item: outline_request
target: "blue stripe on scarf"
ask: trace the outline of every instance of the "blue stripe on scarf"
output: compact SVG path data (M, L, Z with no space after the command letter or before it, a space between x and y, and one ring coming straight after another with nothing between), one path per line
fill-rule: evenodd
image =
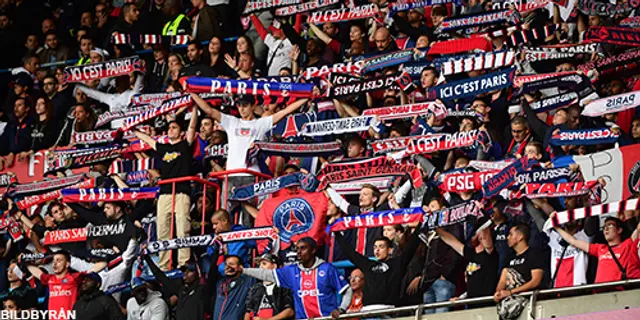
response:
M244 201L257 197L274 193L285 188L300 185L302 189L308 192L311 192L315 191L319 183L318 179L314 175L310 174L306 175L300 172L282 176L252 184L235 188L229 200Z
M405 224L409 222L413 222L422 218L424 214L422 207L416 207L414 208L407 208L362 214L355 216L348 216L337 219L332 224L327 226L326 233L329 234L332 232L341 231L358 228L374 227L382 220L388 221L385 225ZM403 222L405 215L409 215L405 218L410 221Z
M551 136L549 143L554 146L575 145L584 145L607 144L615 143L620 139L620 135L613 132L612 130L604 128L597 129L566 130L559 131L559 132Z
M490 198L495 196L501 191L515 183L515 176L519 173L525 172L527 170L537 163L537 161L526 157L523 157L512 163L483 184L482 190L485 198Z
M313 84L291 83L267 82L244 80L231 80L216 78L190 77L185 81L189 89L201 92L210 92L230 94L244 94L260 96L308 97L312 97Z
M362 72L365 73L400 64L408 62L413 60L413 50L403 50L389 53L377 56L366 60L365 65Z
M481 76L463 80L452 82L437 86L428 90L427 94L429 98L435 98L445 100L450 100L473 96L477 96L484 93L511 87L516 69L514 68L509 68L504 70L491 73Z

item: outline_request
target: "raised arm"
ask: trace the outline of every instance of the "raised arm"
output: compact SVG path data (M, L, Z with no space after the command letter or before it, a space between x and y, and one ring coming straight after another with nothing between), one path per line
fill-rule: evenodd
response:
M636 241L640 235L640 223L639 223L634 231L631 236L632 241Z
M315 25L316 24L311 23L309 25L314 34L321 40L326 44L328 44L331 42L332 38L328 36L328 35Z
M274 125L283 119L290 114L297 110L306 103L309 99L302 99L292 103L282 110L273 115L272 118L273 125Z
M335 238L338 243L343 254L355 265L362 270L368 270L371 266L377 262L373 262L363 255L357 252L353 247L353 246L348 243L344 237L341 232L335 232Z
M571 245L583 251L588 253L589 251L589 243L585 241L576 239L575 237L571 235L561 228L559 227L555 227L556 232L566 241Z
M192 107L192 112L191 117L186 135L186 140L190 146L191 145L192 145L195 139L198 117L198 108L195 106Z
M458 253L459 255L464 256L464 244L460 242L457 238L450 233L441 228L437 228L436 231L437 233L444 242Z
M108 223L108 220L104 214L93 211L86 208L82 206L77 203L68 203L67 205L83 219L95 225L100 225Z
M209 106L209 104L205 101L201 97L194 93L190 93L193 100L200 109L206 114L213 119L219 122L221 121L221 113L217 110Z
M259 19L255 14L250 14L250 18L258 34L263 41L264 41L268 34L269 34L262 23Z
M146 143L151 146L152 149L157 150L156 143L156 141L148 135L136 129L135 131L134 129L134 134L142 141L145 143Z
M43 273L41 269L36 266L32 265L27 265L27 268L30 273L35 277L40 280L41 277Z
M166 274L160 270L158 266L154 262L148 255L143 255L143 258L150 269L155 278L159 281L162 286L163 291L165 292L168 297L177 296L181 287L181 284L179 280L173 280L166 276Z

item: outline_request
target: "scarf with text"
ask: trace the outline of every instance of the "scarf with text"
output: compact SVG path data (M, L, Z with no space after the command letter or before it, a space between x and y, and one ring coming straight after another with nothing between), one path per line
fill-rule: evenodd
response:
M268 82L245 80L235 80L216 78L190 77L186 79L186 90L190 92L202 92L221 93L229 95L236 94L244 94L269 98L273 96L279 97L278 101L287 98L311 98L313 95L313 84L299 83L290 83Z
M414 53L414 49L409 49L405 50L397 51L375 56L364 60L364 64L363 73L367 73L373 71L405 63L413 60Z
M427 154L447 150L469 147L475 147L480 146L486 151L491 144L491 141L489 136L486 131L480 130L457 132L453 134L434 134L422 136L412 137L406 150L406 154L402 156L417 154Z
M49 153L46 160L46 173L57 171L63 169L84 167L119 157L121 154L121 147L118 145L110 145L112 146L90 148L62 150L55 150Z
M88 64L76 66L68 66L64 68L65 76L64 83L70 83L78 82L128 75L135 71L143 72L144 70L141 60L137 55L132 57L129 57L91 64Z
M130 117L144 112L150 109L148 105L141 105L136 108L112 112L108 111L98 116L98 119L95 126L97 128L109 123L114 120Z
M304 191L311 192L315 191L319 183L316 177L311 174L305 174L298 172L291 174L282 176L258 182L258 183L242 186L234 188L230 200L241 201L246 201L256 197L263 197L277 192L285 188L296 186L300 186Z
M547 231L554 227L562 225L569 222L594 216L607 215L614 215L627 210L631 210L631 211L640 209L640 203L639 199L628 199L630 200L625 200L602 204L596 205L592 205L589 207L578 208L564 211L556 212L554 216L546 221L542 230Z
M495 170L493 171L471 172L442 174L438 177L439 187L442 190L448 192L473 192L482 190L482 186L499 171Z
M484 115L480 113L473 109L469 109L457 110L448 109L446 114L446 118L472 118L476 119L481 122L484 122Z
M216 235L220 236L223 243L238 241L256 240L267 239L277 240L278 236L272 227L264 227L260 228L256 228L244 229L236 231L223 232Z
M516 88L520 88L525 84L545 79L563 76L576 74L576 71L571 71L567 72L561 72L541 74L525 75L515 77L512 85Z
M200 235L181 238L177 238L166 240L161 240L150 242L147 247L147 253L154 253L158 252L186 248L198 247L205 246L210 246L214 244L215 239L213 235L209 234Z
M184 107L188 107L193 106L194 103L190 95L184 95L177 98L171 99L164 102L159 106L136 115L124 119L122 126L117 130L124 131L128 131L137 126L159 116Z
M589 78L582 74L572 74L570 75L565 75L557 77L545 78L535 81L524 83L514 94L512 98L516 98L521 96L524 94L550 88L557 88L561 90L579 91L580 90L591 85Z
M509 187L515 183L515 179L518 174L527 171L537 163L537 161L526 157L518 159L508 166L496 174L482 185L483 196L485 199L493 197L499 194L504 189Z
M626 18L621 21L620 20L619 26L624 27L635 28L640 27L640 16L635 16L637 17L630 17Z
M411 164L399 164L384 157L370 159L374 161L361 161L358 166L352 166L344 164L337 165L330 168L326 167L321 170L321 174L318 176L320 183L317 190L322 190L330 184L341 182L365 179L366 178L397 176L403 176L409 173L415 188L422 186L422 178L420 173L416 166ZM344 170L339 170L346 165L348 168ZM384 165L373 165L381 162Z
M339 3L339 0L312 0L309 2L301 3L294 5L289 6L276 9L275 14L277 16L290 16L305 12L314 11L318 10L318 9L334 5Z
M118 137L120 130L99 130L97 131L77 132L73 132L72 139L72 144L82 144L86 145L95 144L101 144L105 143L112 142ZM122 139L132 139L136 137L134 133L130 131L126 131L122 137Z
M59 188L58 190L50 191L46 193L36 195L28 196L16 202L16 204L19 210L24 210L29 208L35 206L54 200L58 199L63 196ZM95 179L89 179L70 186L72 188L91 188L95 187Z
M274 142L254 142L254 148L249 150L249 159L260 154L267 156L300 157L328 157L334 155L342 154L342 151L338 142L319 143L301 143L297 144Z
M116 224L108 224L92 226L81 228L57 230L50 231L46 234L44 242L45 246L74 242L81 242L90 239L94 239L109 236L115 236L124 234L126 229L126 224L122 223Z
M369 141L369 144L375 155L384 154L397 151L405 150L409 145L412 140L412 136L407 136L405 137L401 137L391 138L380 140Z
M587 181L585 182L572 182L550 183L528 184L523 185L518 191L512 192L509 195L509 199L519 199L525 197L531 199L582 196L591 193L594 188L599 185L599 181Z
M627 2L616 4L599 2L594 0L578 0L576 8L580 11L586 15L593 16L604 16L611 17L617 15L628 15L634 8Z
M590 26L585 35L585 41L589 41L603 43L607 43L628 46L633 46L635 47L640 46L640 30L629 28L612 27L594 26Z
M243 12L243 15L248 15L252 13L271 10L272 9L298 4L302 2L302 0L253 0L247 2L246 6Z
M427 213L425 219L424 224L429 230L433 230L436 228L457 224L465 221L470 217L474 217L479 218L483 215L476 201L470 201L450 207L442 209L438 211Z
M511 87L515 73L516 68L511 68L499 71L468 79L450 82L428 89L427 96L429 100L441 99L442 100L449 100L462 98L466 97L477 96L481 94L506 88Z
M598 48L599 47L597 43L582 43L578 44L568 44L546 45L538 47L529 47L527 46L523 47L523 50L534 50L549 52L565 53L582 54L588 54L592 53L597 52Z
M144 171L152 169L157 169L155 158L145 158L141 159L135 159L129 160L117 159L113 161L109 167L109 174L115 174L132 172L137 171Z
M325 77L330 75L332 73L344 73L354 75L360 75L362 70L364 66L364 60L360 60L355 62L339 63L329 66L326 65L321 67L310 67L306 69L302 73L302 78L309 80L315 78Z
M560 24L554 24L550 25L540 26L534 28L530 30L517 30L511 33L507 39L507 45L511 48L515 48L523 44L535 44L543 42L546 38L554 34L555 31L561 28Z
M153 150L153 148L148 144L141 140L134 140L125 148L122 151L123 154L127 154L131 153L142 152ZM164 135L162 136L158 136L152 137L156 142L165 144L170 143L170 140L168 136Z
M597 128L599 129L562 130L552 135L548 144L555 146L578 145L612 144L611 143L617 142L620 137L619 133L617 133L609 129Z
M362 116L377 116L379 120L391 120L409 118L416 116L424 115L429 113L434 114L437 119L442 119L447 113L446 108L443 104L433 101L420 103L407 104L395 106L367 109L363 111Z
M505 10L501 11L495 11L471 14L462 16L458 16L445 19L438 28L441 31L451 31L466 28L480 27L508 22L511 24L516 24L520 21L520 16L518 12L514 10Z
M570 105L578 103L579 99L578 94L574 92L569 92L567 93L563 93L552 96L546 97L540 100L535 101L530 104L530 107L534 112L539 113L546 112L570 106Z
M382 156L370 158L343 159L328 163L322 168L318 174L318 178L322 179L323 176L330 173L352 169L365 168L381 166L385 165L390 163L388 158Z
M441 64L441 71L444 76L461 73L473 71L487 70L492 69L514 65L516 54L514 51L496 51L494 52L490 52L478 54L467 57L455 58Z
M171 46L180 45L186 45L190 40L190 35L182 35L168 36L153 34L129 34L119 33L114 35L113 35L111 39L113 44L117 45L130 44L135 46L139 45L152 44L167 44Z
M636 62L640 57L640 50L631 50L619 54L588 62L584 64L576 66L576 69L580 71L586 72L590 70L594 69L598 71L602 74L613 71L617 71L625 68L626 66Z
M45 193L49 191L59 189L73 185L78 183L84 179L84 174L79 174L71 176L59 178L49 179L51 180L38 181L26 184L15 184L10 187L7 192L11 197L37 193Z
M147 184L151 181L150 180L149 172L145 170L141 171L139 171L127 172L126 179L126 184L130 186L133 185L138 185Z
M137 106L146 105L150 105L156 107L161 105L164 101L169 99L176 98L183 94L179 92L172 92L170 93L153 93L137 94L131 97L131 104Z
M493 161L471 160L469 163L469 167L473 168L480 171L491 171L498 170L498 171L502 170L512 163L515 160L512 158L499 161Z
M541 169L535 170L531 170L524 172L518 173L515 177L515 185L520 186L526 184L537 184L549 182L554 182L560 180L564 180L568 181L573 180L574 172L568 167L558 167L556 168Z
M334 23L339 22L371 18L376 16L379 12L377 7L374 3L351 8L344 8L322 11L316 11L311 13L307 20L307 23L312 24L322 24L328 22Z
M573 53L566 53L560 52L546 51L535 49L524 49L525 55L524 60L531 62L550 60L555 60L573 58L575 54Z
M363 116L359 117L343 118L306 123L299 135L314 137L335 134L352 133L366 131L371 127L375 127L379 124L374 116Z
M369 184L375 186L379 191L384 192L388 191L392 188L393 177L384 177L380 178L366 179L361 180L339 183L330 184L331 188L341 195L350 195L359 194L360 191L365 184Z
M384 75L379 77L366 79L356 82L355 81L337 85L331 86L327 88L326 97L332 99L361 94L367 92L374 91L386 88L390 88L395 85L399 85L398 81L404 73L400 74Z
M604 98L592 101L585 107L581 114L584 116L592 117L596 117L611 113L615 113L634 108L640 106L640 91L634 91Z
M125 188L121 189L115 188L94 188L64 189L61 191L64 202L111 202L126 201L157 198L156 197L160 187L146 187L144 188Z
M11 175L7 173L2 173L4 174L0 174L0 186L7 186L13 183L17 183L17 179L15 175Z
M447 55L479 50L487 52L491 52L493 50L493 46L491 41L484 38L468 38L463 39L456 39L445 41L433 43L426 54L427 56L440 55Z
M452 3L462 6L463 2L460 0L415 0L411 1L401 1L395 2L390 4L389 8L391 13L406 11L416 8L424 8L433 6L438 5L444 5Z
M346 216L335 220L332 224L328 225L326 231L328 235L332 232L336 232L362 228L373 228L399 224L403 225L416 222L421 222L425 213L420 206L415 208L407 208L378 212L374 212L352 216Z
M205 148L205 154L204 158L206 159L211 158L224 158L226 159L228 155L228 144L223 144L225 145L210 145Z

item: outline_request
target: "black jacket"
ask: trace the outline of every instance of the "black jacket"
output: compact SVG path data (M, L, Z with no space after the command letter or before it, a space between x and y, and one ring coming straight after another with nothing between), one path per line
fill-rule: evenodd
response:
M75 312L76 319L91 320L122 320L126 319L119 306L113 297L107 295L103 292L99 290L93 293L81 296L79 298L75 303L73 309Z
M81 218L95 226L110 224L125 224L125 229L124 233L116 235L100 237L98 240L105 248L111 248L115 245L122 252L126 251L130 239L137 236L137 228L127 214L123 214L117 221L109 221L103 212L97 212L94 210L88 209L77 203L68 203L69 207L75 211Z
M273 314L276 315L288 308L294 308L293 303L293 295L292 291L286 288L279 287L275 286L273 292L273 301L270 302L273 308ZM266 288L262 282L258 282L252 286L247 296L246 305L247 312L257 313L260 309L263 297L266 293Z

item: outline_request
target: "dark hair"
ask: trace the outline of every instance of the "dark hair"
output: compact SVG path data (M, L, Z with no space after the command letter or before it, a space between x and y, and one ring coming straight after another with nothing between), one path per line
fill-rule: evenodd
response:
M14 106L16 101L23 100L24 102L25 107L29 109L31 109L32 106L30 100L26 98L20 97L18 97L14 102Z
M447 17L448 15L448 11L446 7L442 5L437 5L432 7L432 11L431 14L437 16L442 16Z
M67 262L71 262L71 257L70 253L64 250L60 250L55 252L54 251L54 256L57 255L63 255L65 258Z
M381 241L385 242L385 245L390 248L394 245L393 244L391 240L383 236L381 237L379 237L374 240L374 245L375 243L376 242Z
M230 258L236 258L238 261L240 265L244 265L244 261L240 256L236 255L228 254L230 255L225 255L225 261Z
M245 39L248 45L247 53L252 56L252 57L255 62L255 51L254 47L253 42L250 38L245 35L242 35L236 39L236 49L234 54L234 58L237 62L238 58L239 60L240 54L241 53L237 52L237 41L241 38Z
M196 49L200 50L204 49L203 48L200 42L196 41L197 40L193 40L188 42L187 47L193 45L195 45Z
M53 119L53 105L51 100L45 95L42 96L38 97L36 100L36 104L39 99L43 99L45 104L45 108L46 120L47 122ZM56 78L54 77L53 77L54 79Z
M45 40L47 36L51 35L55 35L57 39L57 34L54 30L51 30L47 31L44 35Z
M430 71L434 72L436 78L438 78L440 75L440 73L438 69L432 66L427 66L422 69L420 73L421 75L426 71Z
M89 40L93 42L93 38L87 34L87 35L82 36L80 39L80 41L85 40Z
M175 123L180 129L180 131L184 131L184 125L181 121L175 120L173 120L168 123L168 126L173 123Z
M124 17L125 14L129 13L132 9L131 7L135 5L137 6L136 3L127 3L123 5L121 10L122 10L121 16Z
M178 92L181 91L182 91L182 87L179 81L177 80L173 80L175 81L171 81L168 85L168 87L171 87Z
M377 187L371 184L367 183L366 183L362 185L362 189L368 188L368 189L372 190L373 194L373 196L377 198L377 200L380 200L381 193Z
M526 242L528 243L531 233L530 228L529 226L525 224L520 223L515 225L512 228L516 229L514 230L522 234L525 241Z
M624 228L624 224L619 218L613 217L607 217L604 222L605 224L610 221L614 221L616 223L616 227L617 229L621 229Z
M538 141L531 141L527 143L527 146L531 146L537 149L537 153L542 154L544 149L543 146L543 144Z

